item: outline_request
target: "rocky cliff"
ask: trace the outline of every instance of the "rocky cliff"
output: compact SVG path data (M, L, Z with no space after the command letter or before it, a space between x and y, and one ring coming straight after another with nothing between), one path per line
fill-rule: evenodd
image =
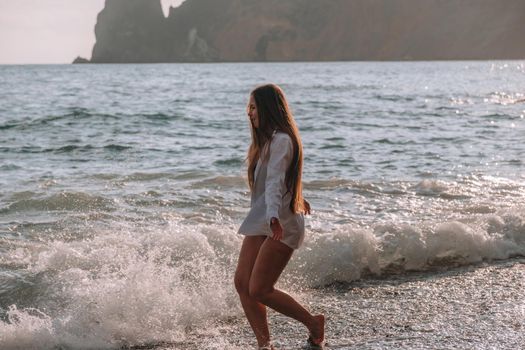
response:
M106 0L105 9L99 14L95 28L97 41L94 47L91 62L196 62L219 61L301 61L356 60L499 59L525 59L525 0L222 0L187 0L177 8L171 8L167 18L163 16L160 0Z
M99 13L95 28L96 42L93 49L91 62L109 63L124 62L128 63L135 62L161 62L169 60L169 29L161 7L160 0L106 0L104 9Z

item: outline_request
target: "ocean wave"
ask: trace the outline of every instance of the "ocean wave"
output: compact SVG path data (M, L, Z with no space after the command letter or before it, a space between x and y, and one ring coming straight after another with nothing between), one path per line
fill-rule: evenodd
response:
M128 174L104 173L100 173L91 175L88 177L98 180L109 180L129 182L156 181L154 180L193 180L205 177L210 174L200 171L176 171L174 172L133 172Z
M411 102L415 100L415 98L416 97L403 95L389 94L380 95L382 94L376 94L375 96L374 94L374 99L387 101L398 102Z
M373 143L392 145L411 145L416 144L416 142L411 140L392 140L388 138L382 138L380 139L372 141L375 142Z
M196 188L194 189L201 188L216 187L218 186L227 188L232 187L236 188L239 187L247 187L247 181L244 177L240 176L217 176L192 183L191 188Z
M500 113L489 113L479 116L482 118L493 120L509 119L510 120L516 119L520 119L520 116L518 115L512 115Z
M130 146L115 144L109 144L102 147L106 150L115 151L122 151L127 150L133 148Z
M16 153L29 154L48 153L60 154L77 153L84 153L93 152L97 150L103 150L111 152L120 152L128 150L133 148L132 146L116 144L111 144L100 146L94 146L89 144L81 145L73 144L70 144L57 147L49 147L45 148L38 146L7 147L1 147L0 150L5 152ZM149 152L158 150L148 149Z
M327 191L341 189L353 191L360 193L380 193L392 195L399 195L406 194L411 187L411 182L375 182L352 180L337 178L322 180L304 181L303 184L304 188L310 191ZM413 189L421 188L423 193L427 192L433 194L439 181L427 179L413 186ZM444 182L441 186L446 186Z
M223 167L232 167L239 168L243 163L243 158L233 157L231 158L218 160L213 163L215 165Z
M484 99L484 102L489 103L500 105L510 105L514 104L525 103L525 95L522 93L516 93L496 91L490 94L490 96Z
M140 115L148 120L156 122L165 122L175 120L182 118L182 116L178 114L169 114L158 112L159 113L145 114Z
M170 179L174 178L174 174L170 173L160 172L153 172L149 173L141 172L134 172L134 173L127 175L123 177L122 178L123 181L135 181L139 182L146 181L150 181L162 179Z
M213 227L193 226L176 224L158 230L102 232L93 239L70 242L55 241L44 244L21 247L10 251L11 258L26 262L28 274L41 277L38 287L43 298L19 301L23 305L32 304L37 307L25 308L12 304L2 311L4 321L0 321L0 348L5 349L52 349L58 347L81 349L108 349L131 345L165 342L179 342L185 340L187 327L205 325L206 320L230 317L241 312L232 284L231 264L240 243L238 236Z
M50 115L34 118L35 119L12 120L0 125L0 130L5 129L15 129L24 130L37 127L39 128L49 124L66 120L73 120L77 121L92 118L101 118L105 120L110 119L119 119L119 117L115 115L99 113L96 113L85 108L77 107L73 107L69 108L66 108L66 112L62 114Z
M187 330L202 327L210 320L226 320L242 313L232 282L242 237L236 234L233 225L189 223L177 218L162 226L122 227L98 232L92 238L72 241L24 242L4 239L2 263L8 265L15 260L39 294L10 295L11 304L1 311L4 321L0 321L0 347L8 349L50 349L62 346L76 349L97 348L101 349L162 342L183 342L188 335ZM295 253L280 282L284 288L298 291L308 287L321 287L341 282L348 283L363 278L372 278L416 271L425 271L525 255L525 208L517 208L460 221L432 222L411 225L388 221L371 227L348 223L334 226L329 232L319 230L321 223L312 222L303 247Z
M335 150L339 149L343 150L348 148L348 146L339 144L325 144L321 146L320 145L319 149L324 150Z
M49 194L44 194L30 191L26 191L13 194L8 198L4 200L7 205L0 209L0 213L4 214L15 213L22 213L28 211L86 211L90 210L109 211L114 210L114 201L105 197L81 192L64 192Z
M425 179L418 183L413 187L417 194L422 195L439 195L443 193L448 190L450 186L447 182L438 180Z
M321 180L303 181L304 188L311 190L327 190L345 186L349 186L358 183L358 181L344 179L338 178L332 178L334 179Z
M483 261L506 259L518 256L525 256L525 208L515 208L499 212L491 210L489 214L442 222L425 222L418 224L407 224L392 222L386 222L370 228L361 228L347 224L336 226L331 232L312 236L306 242L304 250L298 252L292 274L304 277L310 286L321 286L339 282L350 282L363 277L378 276L451 267L479 263Z
M41 152L44 153L49 153L47 152L56 153L67 153L75 151L82 152L87 152L93 150L95 147L91 145L78 145L70 144L72 145L67 145L55 148L47 148L42 150Z
M8 164L4 164L0 165L0 170L5 171L17 170L22 169L22 167L18 165L10 163L6 163Z

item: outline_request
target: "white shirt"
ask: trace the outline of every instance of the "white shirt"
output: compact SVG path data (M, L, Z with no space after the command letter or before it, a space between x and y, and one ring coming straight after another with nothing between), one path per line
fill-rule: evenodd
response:
M269 142L269 150L267 145L264 146L255 169L253 190L251 194L251 208L247 216L241 225L238 232L244 235L264 235L271 236L270 222L272 217L278 218L284 230L282 242L295 249L300 246L304 238L304 218L302 213L294 214L289 207L291 200L291 193L287 190L285 181L286 171L291 163L293 155L293 144L289 135L282 132L275 132Z

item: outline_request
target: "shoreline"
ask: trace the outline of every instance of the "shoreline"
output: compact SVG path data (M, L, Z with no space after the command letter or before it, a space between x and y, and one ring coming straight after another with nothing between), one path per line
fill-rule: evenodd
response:
M419 272L373 279L365 279L350 283L309 290L308 294L294 295L315 313L323 312L327 317L327 349L499 349L521 348L525 342L525 256L502 261L488 262L441 271ZM202 329L191 330L186 340L180 342L128 347L121 349L150 349L163 350L186 349L247 349L256 348L255 340L243 315L226 320L214 322L209 333ZM276 349L300 350L306 339L306 332L300 324L270 310L269 322Z

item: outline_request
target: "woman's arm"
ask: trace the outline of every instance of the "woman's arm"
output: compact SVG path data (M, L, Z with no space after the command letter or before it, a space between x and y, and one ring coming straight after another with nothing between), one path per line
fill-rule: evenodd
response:
M270 142L269 156L265 186L266 219L274 235L273 239L278 239L282 238L282 228L279 222L279 211L282 205L282 199L286 191L285 181L286 171L290 165L293 154L293 147L291 139L286 133L276 133Z

